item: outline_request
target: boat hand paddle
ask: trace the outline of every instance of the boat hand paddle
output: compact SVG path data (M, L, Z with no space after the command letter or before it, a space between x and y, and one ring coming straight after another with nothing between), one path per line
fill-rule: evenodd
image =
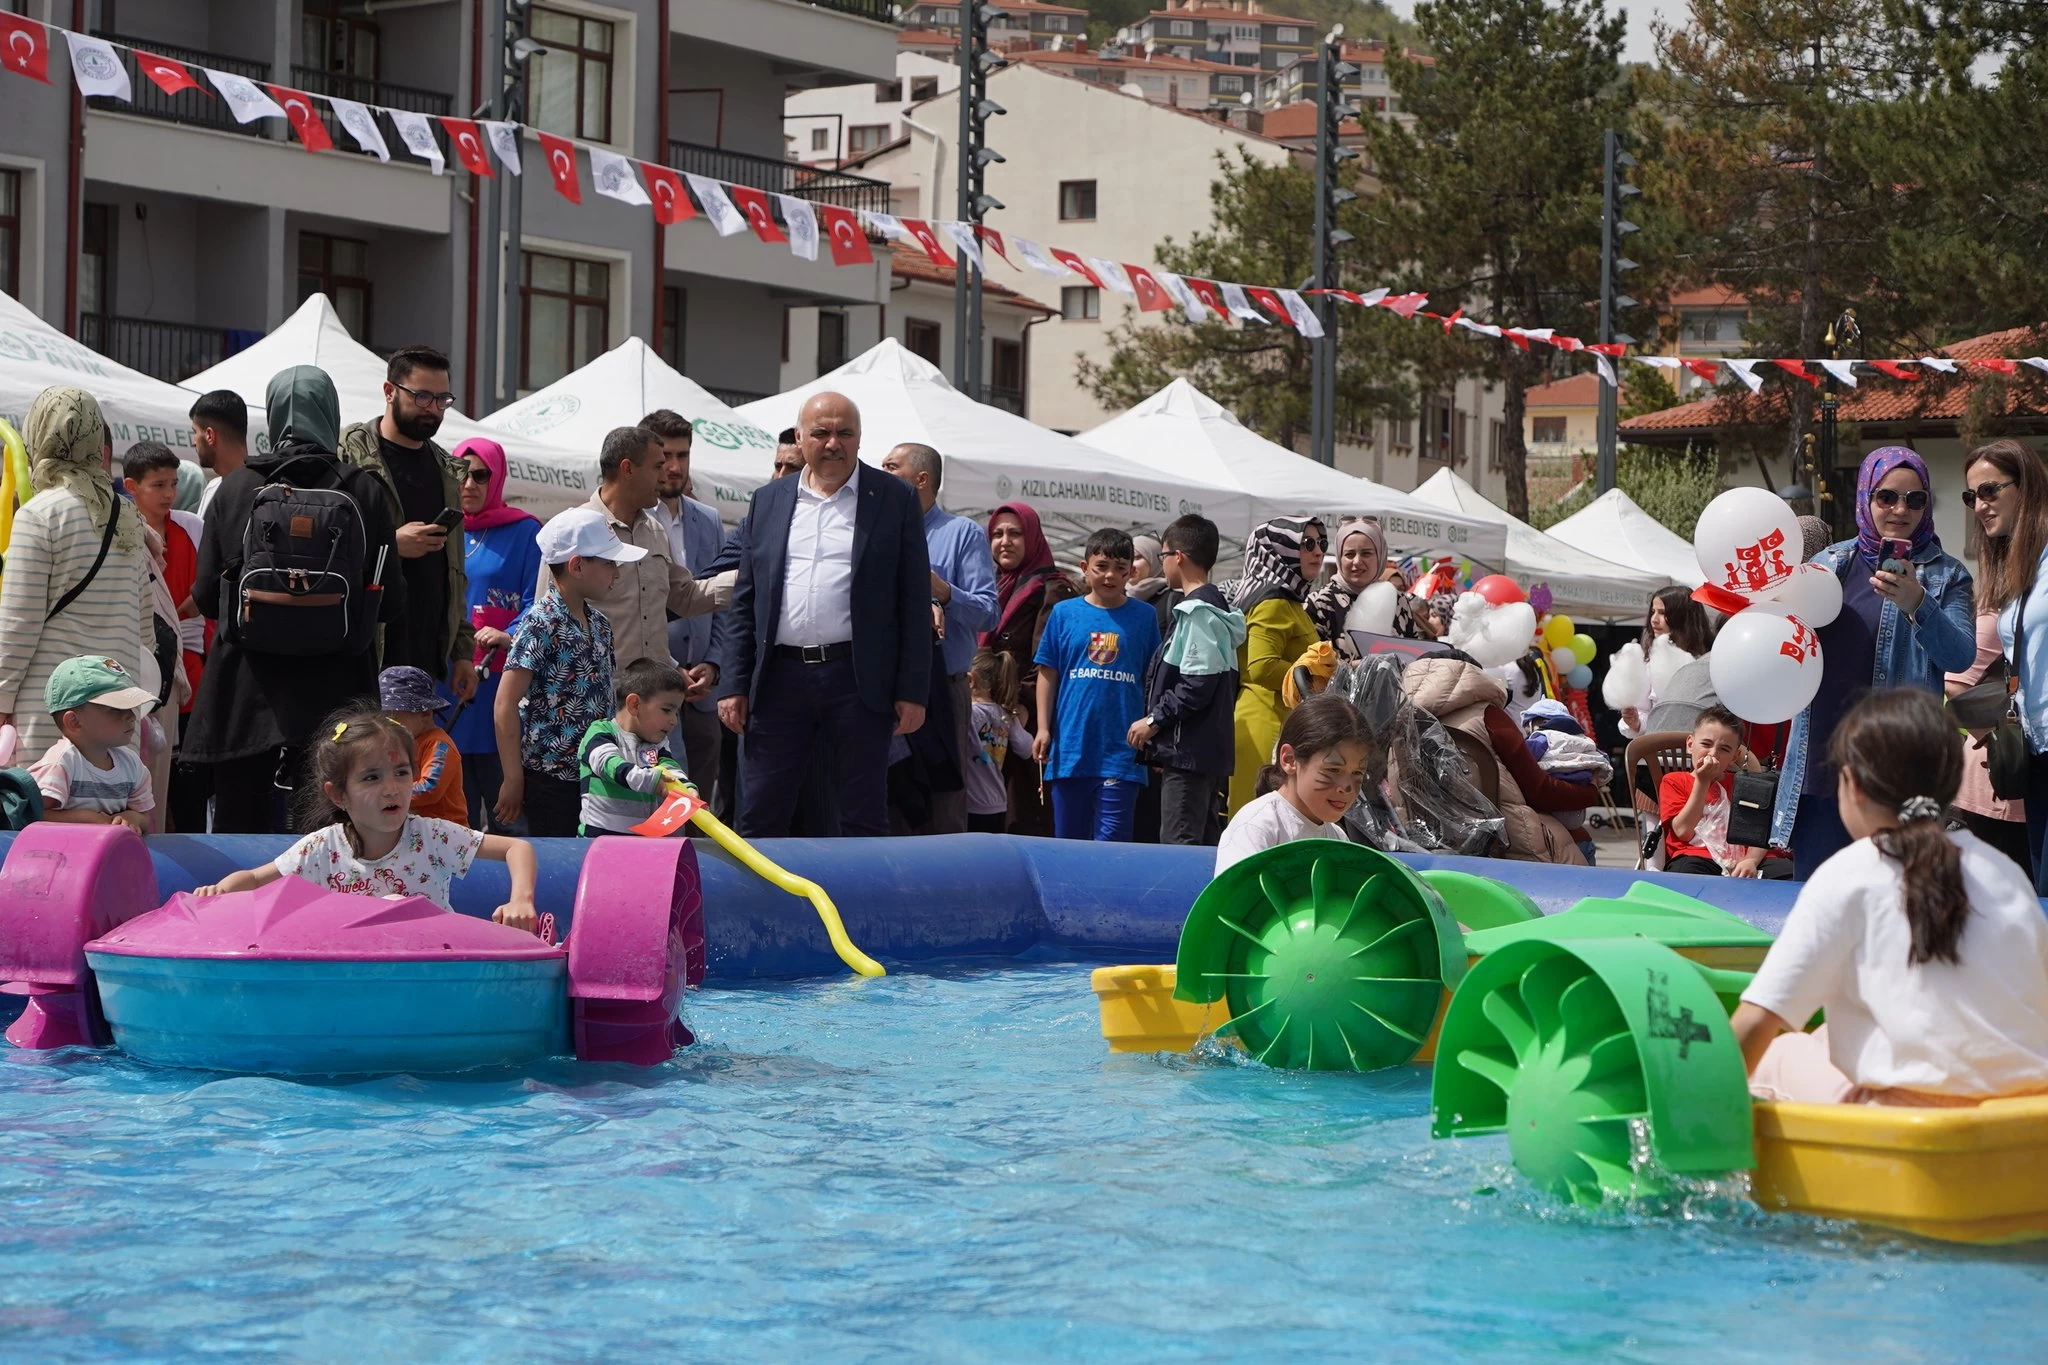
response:
M692 822L749 869L785 892L808 899L820 918L836 953L847 966L864 977L884 976L884 968L853 944L830 897L816 883L791 873L765 857L710 812L695 788L685 783L672 783L666 788L670 792L650 818L633 827L631 832L648 837L667 837Z

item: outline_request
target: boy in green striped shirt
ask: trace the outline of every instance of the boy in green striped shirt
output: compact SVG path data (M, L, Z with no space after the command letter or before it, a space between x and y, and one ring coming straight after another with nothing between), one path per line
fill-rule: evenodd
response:
M614 684L619 707L614 718L591 723L578 747L582 794L580 831L585 837L633 833L633 827L652 816L665 794L665 785L686 780L686 769L663 747L686 701L687 682L669 663L642 657L620 669Z

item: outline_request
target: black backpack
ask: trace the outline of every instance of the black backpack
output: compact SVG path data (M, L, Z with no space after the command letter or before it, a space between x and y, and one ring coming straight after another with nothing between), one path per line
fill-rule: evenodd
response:
M301 657L360 652L372 644L377 615L371 592L368 537L360 505L345 488L343 468L329 456L307 455L283 462L255 496L244 533L239 574L234 585L235 605L227 623L239 647L254 652ZM301 485L281 478L296 465L320 478Z

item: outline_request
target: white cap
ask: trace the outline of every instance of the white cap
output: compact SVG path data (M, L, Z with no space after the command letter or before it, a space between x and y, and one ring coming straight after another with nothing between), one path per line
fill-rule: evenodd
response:
M606 517L590 507L579 507L559 514L547 522L538 534L537 543L546 564L563 564L573 557L596 559L622 564L635 562L647 556L648 550L626 544L617 537Z

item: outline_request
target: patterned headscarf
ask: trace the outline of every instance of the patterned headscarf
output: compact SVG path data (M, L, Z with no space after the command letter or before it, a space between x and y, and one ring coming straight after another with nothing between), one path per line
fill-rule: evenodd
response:
M1305 599L1311 587L1301 570L1301 544L1307 530L1312 527L1320 534L1326 535L1322 522L1315 518L1280 517L1267 521L1253 530L1246 547L1243 577L1234 584L1230 605L1243 611L1260 600L1278 595L1299 602Z
M1341 521L1330 550L1334 568L1329 579L1310 593L1306 601L1307 610L1324 639L1348 645L1342 634L1347 618L1356 596L1380 578L1388 563L1388 552L1384 533L1377 518L1350 515ZM1367 580L1354 584L1344 576L1342 557L1343 547L1352 536L1365 536L1377 551L1379 566Z
M1883 559L1882 538L1877 531L1870 507L1872 495L1885 478L1898 468L1905 467L1914 471L1923 489L1931 492L1931 479L1926 464L1916 452L1901 446L1887 446L1871 452L1863 461L1858 476L1855 509L1859 555L1873 566ZM1917 560L1930 544L1939 552L1940 544L1935 532L1931 499L1910 539L1911 557Z
M94 528L102 533L119 506L106 465L107 431L97 399L81 388L56 386L44 389L32 403L24 425L23 438L31 464L31 476L38 492L60 487L74 494L85 507ZM121 516L112 539L115 547L130 554L141 552L140 516Z

